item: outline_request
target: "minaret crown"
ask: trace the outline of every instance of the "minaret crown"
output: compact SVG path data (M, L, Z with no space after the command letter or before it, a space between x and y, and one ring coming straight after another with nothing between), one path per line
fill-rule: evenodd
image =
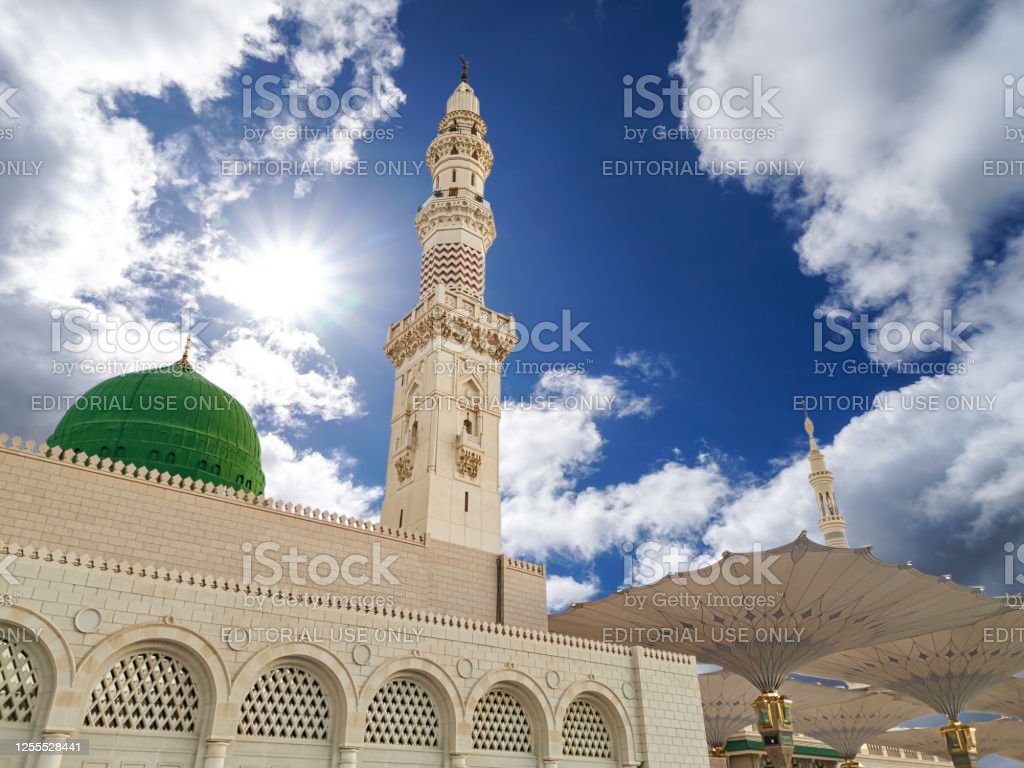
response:
M480 103L468 81L461 81L447 101L447 112L462 111L469 111L477 115L480 115Z
M809 451L808 455L811 471L809 475L809 482L816 494L816 500L819 511L819 527L828 546L843 548L849 547L845 532L846 523L839 510L834 491L832 473L827 467L824 456L815 441L813 424L806 412L804 425L809 441Z

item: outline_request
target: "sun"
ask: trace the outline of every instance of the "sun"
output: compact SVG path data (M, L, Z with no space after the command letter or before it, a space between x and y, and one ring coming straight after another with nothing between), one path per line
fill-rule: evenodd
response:
M208 289L257 318L294 322L322 316L345 290L342 267L323 247L304 238L278 237L263 237L248 245L239 244L236 254L210 265L206 271Z

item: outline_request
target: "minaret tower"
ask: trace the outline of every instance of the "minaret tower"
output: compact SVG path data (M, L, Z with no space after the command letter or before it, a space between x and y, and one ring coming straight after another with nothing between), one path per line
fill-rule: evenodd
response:
M808 456L811 469L809 476L809 482L816 494L819 511L819 528L824 536L826 545L839 548L849 548L845 532L846 524L835 499L832 473L827 468L824 457L815 440L813 423L805 412L805 429L808 435L810 448Z
M516 343L513 318L484 306L485 256L496 235L491 206L484 196L484 184L494 163L485 123L480 115L479 101L468 81L468 62L463 60L461 81L447 101L447 110L425 156L432 179L432 193L420 207L414 221L422 249L419 304L404 318L390 327L385 351L396 369L388 468L381 520L383 526L415 530L443 540L496 553L500 551L500 506L498 476L501 364Z

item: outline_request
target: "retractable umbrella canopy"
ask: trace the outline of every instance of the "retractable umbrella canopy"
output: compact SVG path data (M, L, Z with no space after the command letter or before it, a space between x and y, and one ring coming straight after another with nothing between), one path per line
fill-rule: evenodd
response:
M890 728L931 712L930 708L912 700L898 697L886 692L872 691L847 701L815 708L801 707L798 715L794 717L794 725L797 730L830 745L848 761L853 761L864 744L875 739Z
M716 664L747 679L761 691L777 690L786 676L829 654L986 620L1008 610L998 601L984 597L981 589L959 586L947 578L927 575L908 565L887 564L871 555L870 548L844 549L816 544L804 535L780 548L743 554L727 554L718 562L706 568L666 577L655 583L620 591L602 599L574 605L565 612L548 617L551 631L625 644L641 644L695 655L700 662Z

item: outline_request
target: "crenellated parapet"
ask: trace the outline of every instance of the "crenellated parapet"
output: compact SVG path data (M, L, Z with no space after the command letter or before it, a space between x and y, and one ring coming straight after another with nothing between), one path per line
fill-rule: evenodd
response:
M0 454L7 452L29 456L46 461L60 463L126 480L146 482L177 491L275 511L301 518L422 545L426 543L426 536L411 531L394 529L380 525L371 521L301 504L243 491L224 485L220 485L153 469L84 453L76 453L72 450L20 438L10 437L5 433L0 435Z

